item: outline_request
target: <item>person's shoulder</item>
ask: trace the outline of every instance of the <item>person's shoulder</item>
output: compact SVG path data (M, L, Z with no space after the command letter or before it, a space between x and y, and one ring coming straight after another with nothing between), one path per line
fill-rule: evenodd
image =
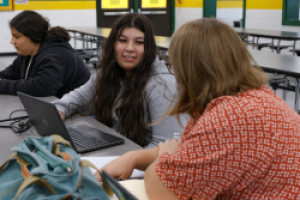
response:
M174 76L169 74L156 74L151 76L146 84L145 91L148 93L155 93L159 92L160 93L165 93L167 90L168 92L169 93L174 93L175 89L176 91L177 85L176 80Z
M90 79L92 82L96 82L98 74L101 72L97 71L93 73L92 73L90 77Z
M62 63L67 62L68 59L69 63L71 60L71 62L76 60L74 56L78 57L76 53L68 43L64 44L59 44L61 43L56 44L53 42L48 42L46 41L42 43L40 48L37 53L35 57L37 62L44 62L44 60L47 60L51 62L58 60Z
M259 89L254 89L243 92L241 92L235 95L229 96L231 95L218 97L214 99L209 103L205 109L206 112L219 112L221 111L228 114L229 113L242 113L240 114L252 112L258 113L262 112L265 108L266 104L264 103L268 97L272 101L273 101L277 98L271 94L273 92L263 87Z
M71 45L66 40L59 38L54 38L56 39L47 40L42 43L40 48L37 53L38 54L48 53L52 54L59 55L63 53L67 53L74 54L75 52Z
M260 105L263 108L269 108L276 109L280 108L277 106L280 105L286 104L285 102L270 89L267 86L263 85L262 84L261 88L249 90L245 92L243 92L238 95L237 95L241 102L242 101L247 101L253 105L256 106Z
M171 74L169 70L168 69L168 68L165 63L167 62L165 61L160 59L159 56L156 56L154 60L151 65L151 76L161 75L166 74Z
M156 58L152 64L151 67L151 72L150 77L147 83L147 86L150 87L155 87L158 85L170 86L175 86L176 84L176 80L174 74L172 74L166 65L164 60L160 60L158 56L156 56Z

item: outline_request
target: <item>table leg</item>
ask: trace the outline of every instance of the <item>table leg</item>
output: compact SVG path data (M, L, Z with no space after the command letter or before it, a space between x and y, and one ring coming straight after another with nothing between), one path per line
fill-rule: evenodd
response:
M162 49L162 56L164 60L168 60L166 58L167 50L166 49Z
M293 56L295 56L295 52L296 48L295 45L296 47L296 40L294 40L293 49Z
M278 55L280 52L280 43L281 39L278 39L277 47L277 51L276 51Z
M285 102L286 101L287 95L287 90L284 89L283 91L282 98ZM288 85L288 79L286 75L285 75L284 79L285 78L284 86L287 87Z
M76 33L78 32L73 32L74 45L74 49L77 50L77 42L76 39L77 41L76 37Z
M101 48L102 38L100 37L96 37L97 42L96 43L97 48L96 49L97 55L99 56L101 51L100 48Z
M86 41L85 40L85 36L86 38L85 34L81 33L82 37L82 48L84 53L86 53L85 46Z
M299 108L299 79L297 78L295 78L295 100L294 109L298 114Z

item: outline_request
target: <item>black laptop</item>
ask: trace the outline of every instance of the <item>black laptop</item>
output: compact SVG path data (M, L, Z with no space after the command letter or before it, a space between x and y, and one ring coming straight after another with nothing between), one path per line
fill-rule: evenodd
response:
M124 143L124 139L115 136L104 132L92 127L84 125L80 125L66 128L66 127L59 114L55 106L51 103L46 102L35 97L30 96L24 93L17 92L17 94L29 116L31 124L36 128L37 133L43 136L49 136L55 134L61 135L65 140L69 141L73 148L79 153L87 152L92 151L110 146L118 145Z

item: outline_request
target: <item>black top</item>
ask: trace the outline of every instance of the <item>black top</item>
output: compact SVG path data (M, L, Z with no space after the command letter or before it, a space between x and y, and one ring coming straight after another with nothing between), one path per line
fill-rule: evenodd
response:
M18 55L18 56L11 65L4 70L0 72L0 94L12 94L16 95L17 91L21 91L30 95L39 97L46 96L55 96L59 98L64 94L84 84L90 77L90 73L82 60L78 56L68 42L61 38L56 38L54 39L48 40L42 43L39 49L33 58L29 69L28 78L24 79L26 71L30 61L30 56L26 56Z

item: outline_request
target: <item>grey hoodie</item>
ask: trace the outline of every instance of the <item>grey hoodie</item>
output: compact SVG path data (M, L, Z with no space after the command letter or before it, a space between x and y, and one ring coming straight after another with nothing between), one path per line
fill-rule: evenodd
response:
M152 74L145 87L145 103L144 101L145 110L149 112L150 120L148 120L148 116L145 115L145 123L149 133L145 136L146 144L145 148L151 148L157 146L159 142L172 139L180 136L183 130L175 116L168 116L161 122L153 126L149 126L148 123L153 123L160 119L168 108L171 102L174 104L173 97L177 90L177 84L174 76L168 70L164 62L159 60L157 56L152 65ZM75 105L84 105L88 103L94 95L97 75L97 73L94 73L88 82L77 89L65 95L59 100L53 102L58 110L59 110L64 114L66 118L73 114L76 110L71 108L73 107L68 104ZM124 90L124 85L121 81L121 88L117 98L116 99L114 108L117 108L121 101L119 98ZM113 127L116 132L119 121L119 118L113 110ZM87 105L78 109L82 113L90 113L93 106L91 105ZM181 124L185 127L187 122L190 117L187 115L180 115Z

